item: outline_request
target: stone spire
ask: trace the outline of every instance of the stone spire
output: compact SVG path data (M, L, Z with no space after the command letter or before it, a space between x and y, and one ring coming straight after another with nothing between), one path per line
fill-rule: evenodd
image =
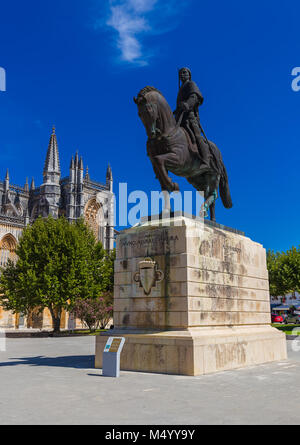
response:
M55 126L53 129L50 139L46 159L44 167L44 183L49 182L59 184L61 174L59 156L57 140L55 132Z
M113 187L113 179L112 170L110 164L108 164L108 166L106 174L106 186L109 192L110 192L110 196L108 199L108 204L107 221L105 229L105 241L106 249L109 251L113 250L114 246L114 210Z
M60 184L61 172L60 167L58 147L57 140L55 132L55 126L53 129L50 139L43 174L44 182L41 187L40 207L42 212L43 216L51 214L55 218L57 218L60 204L61 190Z
M108 189L112 192L113 190L113 179L112 170L110 164L108 164L108 166L106 176L106 184Z
M72 156L70 167L69 179L70 183L68 195L67 216L70 221L74 220L79 217L83 215L84 207L83 177L83 161L81 156L79 159L79 154L77 149L75 157Z
M76 159L75 164L77 167L77 183L78 185L83 184L83 170L84 172L83 160L81 156L79 160L78 151L76 154Z
M33 177L32 179L30 188L30 192L31 191L35 190L35 182Z
M75 164L73 154L72 156L70 165L69 174L69 179L71 184L75 183Z
M9 171L7 168L4 184L4 192L2 198L2 207L1 211L5 213L6 209L6 207L5 206L11 202L10 195L10 190L9 192L10 184L10 180Z
M89 169L88 165L86 168L85 180L86 179L88 182L90 180Z
M109 181L112 181L113 180L111 167L109 163L108 166L106 175L106 179Z
M7 168L5 179L5 191L8 191L9 189L10 178L9 174L9 170Z
M83 187L84 177L83 179L84 169L83 160L81 156L78 162L77 190L78 198L77 218L83 216L84 210L84 196Z
M24 190L27 192L29 192L29 191L28 176L27 178L26 176L26 181L24 186Z
M77 149L75 156L75 169L78 169L79 162L79 158L78 151Z

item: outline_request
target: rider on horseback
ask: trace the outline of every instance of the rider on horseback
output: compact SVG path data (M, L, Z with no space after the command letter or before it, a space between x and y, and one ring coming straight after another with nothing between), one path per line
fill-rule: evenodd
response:
M209 159L210 155L209 146L201 136L201 132L200 125L198 108L203 102L203 97L198 87L194 81L192 81L191 71L187 68L182 68L179 72L179 81L183 82L180 87L177 99L177 108L174 114L177 123L182 117L181 126L185 128L191 138L192 142L196 142L199 153L203 161L201 168L205 167L209 168Z

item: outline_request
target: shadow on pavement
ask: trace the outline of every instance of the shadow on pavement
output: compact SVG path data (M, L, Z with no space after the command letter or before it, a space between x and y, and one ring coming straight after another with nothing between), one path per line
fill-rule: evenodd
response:
M99 374L92 374L90 373L86 375L93 377L94 377L111 379L115 379L117 377L115 377L104 375L99 372Z
M85 369L87 368L89 369L94 368L94 355L83 355L79 356L73 356L51 357L38 356L34 357L29 357L11 358L15 361L0 362L0 367L9 366L25 365L32 366L46 366L73 368Z

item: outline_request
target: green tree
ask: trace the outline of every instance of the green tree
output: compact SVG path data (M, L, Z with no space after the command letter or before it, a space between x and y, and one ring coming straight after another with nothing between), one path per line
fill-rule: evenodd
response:
M82 219L71 225L65 218L54 219L49 217L44 219L39 217L32 226L28 226L23 232L16 251L18 258L16 263L9 261L0 278L0 301L4 309L27 314L32 310L38 308L43 309L48 308L52 316L54 332L59 332L62 310L71 310L77 300L94 299L112 287L111 280L113 276L111 254L107 254L103 248L101 243L97 242L92 232Z
M267 253L267 266L269 274L269 278L270 294L275 297L280 296L280 295L284 295L284 293L282 294L282 288L280 280L280 267L281 255L279 252L275 252L271 250L270 249Z
M294 247L287 251L286 253L282 254L281 263L281 277L283 284L284 289L286 290L285 294L295 292L300 292L300 245L298 248Z
M100 274L101 290L105 292L110 292L112 295L114 288L114 264L116 257L116 253L115 249L111 252L105 252L104 260L100 263Z
M267 256L267 264L269 272L270 290L271 295L276 296L285 295L292 292L300 292L300 248L293 247L286 252L276 253L272 251L268 251Z

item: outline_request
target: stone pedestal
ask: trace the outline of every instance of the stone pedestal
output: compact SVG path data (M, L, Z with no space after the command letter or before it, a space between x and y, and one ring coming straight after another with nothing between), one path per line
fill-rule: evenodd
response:
M102 354L108 335L125 336L126 341L121 358L121 369L127 370L189 375L198 375L279 360L286 359L286 345L285 334L271 327L269 287L265 248L240 233L216 224L179 216L169 220L159 220L155 222L144 222L139 226L122 232L117 239L117 257L115 266L114 317L115 329L107 334L96 337L96 367L102 368Z

